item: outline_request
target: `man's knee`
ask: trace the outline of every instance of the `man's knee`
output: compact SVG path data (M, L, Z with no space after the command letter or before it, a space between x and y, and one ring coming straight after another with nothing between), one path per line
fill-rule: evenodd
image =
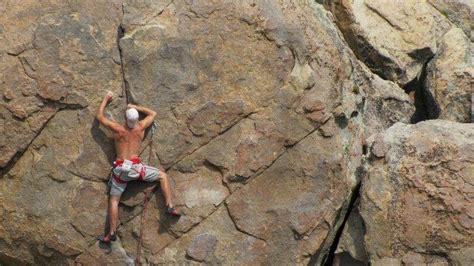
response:
M109 203L112 205L118 205L120 201L120 195L110 195L109 198Z

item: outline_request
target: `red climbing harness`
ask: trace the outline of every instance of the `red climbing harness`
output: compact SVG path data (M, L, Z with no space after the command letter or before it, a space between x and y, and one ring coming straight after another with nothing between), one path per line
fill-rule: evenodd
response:
M121 166L124 162L124 160L120 159L116 160L113 163L114 167ZM137 164L141 163L141 162L140 158L134 158L130 160L133 164Z
M112 176L115 182L116 181L117 183L124 184L128 182L128 181L122 179L112 171ZM126 160L120 159L113 161L113 166L114 170L115 168L123 165L125 161ZM139 180L143 180L143 178L145 174L145 168L143 165L139 173ZM134 158L129 161L131 161L133 165L138 164L142 163L141 162L140 158ZM134 169L130 169L132 170L136 172L138 172Z

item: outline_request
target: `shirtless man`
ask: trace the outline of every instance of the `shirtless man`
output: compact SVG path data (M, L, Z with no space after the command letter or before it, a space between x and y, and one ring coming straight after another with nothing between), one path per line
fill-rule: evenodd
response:
M109 184L111 185L108 206L108 213L110 229L108 233L100 239L102 242L109 243L117 238L115 234L117 228L118 220L118 206L121 195L124 191L129 181L136 180L141 180L149 182L155 182L159 180L165 201L167 213L173 216L179 217L180 213L174 208L171 198L171 191L169 186L168 177L165 172L161 171L156 168L142 164L139 158L140 147L144 136L145 129L152 125L157 112L144 107L128 104L125 116L126 121L123 125L109 119L103 114L106 106L112 98L112 93L108 92L104 98L100 106L96 116L97 120L104 126L113 131L114 135L115 147L117 155L113 165L112 176ZM143 120L138 120L139 116L138 112L143 112L146 116Z

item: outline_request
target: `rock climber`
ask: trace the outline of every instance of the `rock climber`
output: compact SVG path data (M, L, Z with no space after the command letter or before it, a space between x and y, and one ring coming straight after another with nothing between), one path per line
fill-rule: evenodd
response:
M118 206L121 195L124 191L129 181L136 180L142 180L148 182L156 182L159 180L165 201L166 207L166 213L177 218L181 215L178 210L174 208L171 197L171 191L169 185L169 179L165 172L153 167L143 164L139 157L140 147L145 135L145 130L153 123L156 113L152 110L145 107L128 104L125 113L125 123L123 124L110 120L104 115L104 111L108 103L112 100L113 94L109 91L104 97L97 113L96 118L103 126L113 131L113 135L116 151L116 159L113 163L113 167L109 183L110 187L110 193L108 203L109 232L100 238L101 242L108 243L116 240L116 234L118 219ZM144 119L139 120L139 111L146 115Z

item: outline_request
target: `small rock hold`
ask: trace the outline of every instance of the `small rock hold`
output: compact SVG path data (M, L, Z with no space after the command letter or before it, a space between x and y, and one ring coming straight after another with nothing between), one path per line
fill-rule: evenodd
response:
M380 158L384 157L385 153L385 148L383 140L383 138L381 135L377 135L372 145L371 149L372 155L373 153L376 157Z
M317 96L313 95L308 95L303 98L301 103L303 108L306 112L310 112L319 111L325 109L325 103L320 100L315 98Z
M324 111L317 111L306 115L307 118L315 122L324 123L331 117Z
M334 119L329 119L327 123L323 124L320 128L320 131L323 137L330 137L334 136L336 132L336 128L335 124Z

